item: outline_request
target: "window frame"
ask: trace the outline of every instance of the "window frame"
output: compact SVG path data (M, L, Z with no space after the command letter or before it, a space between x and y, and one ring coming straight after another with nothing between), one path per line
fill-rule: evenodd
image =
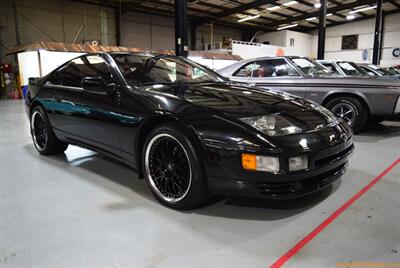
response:
M80 85L79 87L68 85L64 85L63 83L63 79L62 72L70 65L71 65L74 60L81 60L86 64L85 60L82 59L86 57L86 61L88 61L90 65L92 65L87 58L90 57L94 57L96 56L101 58L104 62L108 71L111 76L108 82L111 83L115 83L116 79L115 80L115 75L113 71L113 69L107 60L103 55L104 54L98 54L94 53L96 54L85 54L70 60L70 61L65 64L64 66L60 67L59 72L61 72L61 79L60 77L61 82L59 82L61 87L72 88L74 88L84 90L82 86L82 80L87 77L92 77L90 76L85 76L81 78ZM96 77L100 77L102 76L98 76ZM94 77L96 76L91 76Z
M266 59L256 60L252 63L254 63L253 68L250 79L259 79L259 80L264 79L268 79L291 78L295 78L293 79L299 78L303 78L303 77L300 71L296 68L288 61L287 62L286 58L269 58L271 59ZM285 65L292 69L298 75L292 75L274 76L254 77L253 76L255 68L254 70L254 68L257 62L266 61L275 61L277 60L281 60L286 63L285 64Z
M243 79L247 79L252 78L253 73L254 69L255 61L249 61L251 62L246 62L246 63L240 66L240 68L239 68L234 72L233 72L231 76L237 78ZM250 66L248 65L253 65L251 69L250 76L238 76L236 75L239 71L247 66Z

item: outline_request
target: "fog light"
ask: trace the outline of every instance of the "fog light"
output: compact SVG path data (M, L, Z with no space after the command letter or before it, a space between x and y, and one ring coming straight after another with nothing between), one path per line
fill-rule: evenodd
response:
M266 156L262 156L251 154L242 154L242 165L244 169L251 170L261 171L272 172L279 172L279 158L277 157Z
M289 158L289 171L295 171L305 169L308 167L308 160L307 156L300 156L298 157L293 157Z

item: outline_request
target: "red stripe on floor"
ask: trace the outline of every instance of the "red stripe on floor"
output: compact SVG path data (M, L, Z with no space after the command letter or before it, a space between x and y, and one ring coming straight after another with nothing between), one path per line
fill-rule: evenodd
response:
M365 193L369 190L398 164L400 163L400 158L395 161L381 173L376 177L362 189L332 214L317 227L288 251L282 256L273 264L269 267L274 268L281 267L283 265L306 245L322 231L340 215L357 200Z

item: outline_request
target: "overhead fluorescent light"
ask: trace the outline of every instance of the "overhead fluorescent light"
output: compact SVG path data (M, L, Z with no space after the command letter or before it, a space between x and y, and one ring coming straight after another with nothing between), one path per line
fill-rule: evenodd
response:
M278 27L277 30L281 30L291 28L298 26L298 24L290 24L292 25L281 26L283 27Z
M321 3L318 2L314 4L315 9L316 8L320 8L321 7Z
M351 14L349 15L347 15L346 18L347 20L351 20L355 19L355 15Z
M355 13L369 10L374 9L377 7L375 6L370 6L366 7L350 11L349 14L353 14Z
M334 15L332 13L328 13L326 16L328 17Z
M281 5L287 6L291 6L298 3L297 1L290 1L285 3L284 3Z
M318 19L316 17L312 17L310 18L306 18L306 21L310 21Z
M258 18L261 16L259 15L256 15L252 16L248 16L238 20L238 22L242 22Z
M281 8L278 6L271 6L273 7L266 8L266 10L271 11L276 10Z

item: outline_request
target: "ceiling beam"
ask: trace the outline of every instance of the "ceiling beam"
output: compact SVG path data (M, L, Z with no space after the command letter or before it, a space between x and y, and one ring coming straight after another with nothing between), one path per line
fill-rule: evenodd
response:
M216 13L213 17L217 19L219 19L233 15L239 13L241 13L247 10L252 9L256 9L260 7L261 5L270 4L276 2L276 0L255 0L257 1L253 1L247 4L240 5L234 8L226 9L228 10L218 13ZM198 22L200 24L201 24L208 21L207 20L203 20Z
M397 8L400 9L400 4L399 4L394 0L389 0L388 2Z
M332 23L327 25L327 27L332 27L341 25L354 22L361 21L374 18L375 16L375 14L371 15L366 15L369 17L359 17L355 19L351 20L340 21L338 22ZM400 9L396 9L394 10L388 11L384 11L383 14L384 16L391 15L395 14L400 13ZM317 28L313 28L312 30L317 30Z
M345 4L341 6L337 6L333 7L327 9L327 13L334 13L345 10L353 8L358 6L375 3L375 0L357 0L357 1ZM316 17L319 15L319 11L314 11L316 12L311 12L306 15L302 15L293 17L292 18L278 21L279 22L269 24L268 26L273 27L275 27L284 24L289 24L289 23L301 21L307 19L307 18Z

